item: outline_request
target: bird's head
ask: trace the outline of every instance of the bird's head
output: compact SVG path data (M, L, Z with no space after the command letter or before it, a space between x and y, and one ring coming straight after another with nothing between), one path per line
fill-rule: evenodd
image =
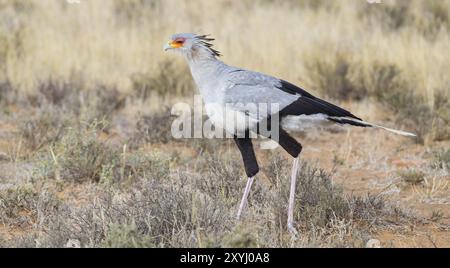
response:
M199 35L191 33L182 33L178 34L174 34L167 43L164 47L164 51L170 50L174 50L186 55L204 55L208 56L217 57L221 56L219 51L212 48L213 45L210 42L214 40L214 39L208 37L208 35Z

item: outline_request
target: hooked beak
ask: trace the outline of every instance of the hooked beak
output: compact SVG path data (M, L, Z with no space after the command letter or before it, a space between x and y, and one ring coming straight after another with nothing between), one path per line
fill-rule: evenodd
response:
M173 41L169 41L164 47L164 51L170 50L173 49L177 49L183 47L183 43L178 42L171 40Z
M164 52L165 51L172 49L173 49L172 44L170 41L169 43L165 44L164 48Z

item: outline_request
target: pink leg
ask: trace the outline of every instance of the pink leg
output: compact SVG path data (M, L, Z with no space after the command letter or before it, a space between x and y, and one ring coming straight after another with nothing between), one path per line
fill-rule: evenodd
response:
M299 157L298 157L294 159L293 164L291 176L290 194L289 198L288 209L288 216L287 225L288 229L293 235L297 235L297 231L295 228L293 224L294 222L293 217L295 201L296 181L297 174L299 166Z
M250 192L250 190L254 180L254 177L250 177L252 178L248 178L247 184L241 201L237 214L237 220L239 220L243 209L245 206L246 205L248 196Z

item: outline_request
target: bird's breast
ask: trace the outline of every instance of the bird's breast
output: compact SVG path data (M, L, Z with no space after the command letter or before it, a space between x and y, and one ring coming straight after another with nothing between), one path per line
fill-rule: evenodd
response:
M246 113L233 109L228 106L222 104L216 103L205 103L205 109L211 123L217 128L222 129L231 134L236 135L244 135L247 130L257 129L255 127L257 124L257 120L248 116Z

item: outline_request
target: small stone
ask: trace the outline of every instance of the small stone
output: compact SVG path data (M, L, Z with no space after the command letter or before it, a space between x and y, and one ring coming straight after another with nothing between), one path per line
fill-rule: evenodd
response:
M375 239L370 239L366 244L366 248L381 248L381 242L379 240Z
M0 152L0 161L8 161L10 159L8 155L6 153L2 152Z
M79 240L75 239L69 239L65 246L65 248L81 248L81 244Z

